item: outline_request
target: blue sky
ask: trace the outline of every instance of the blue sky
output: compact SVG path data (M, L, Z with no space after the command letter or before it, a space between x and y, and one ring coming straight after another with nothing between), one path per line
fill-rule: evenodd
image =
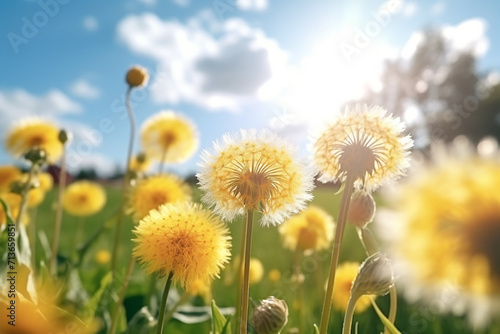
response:
M479 58L479 71L500 71L499 47L500 23L497 18L500 6L493 1L379 1L359 0L355 1L191 0L140 0L110 1L46 0L38 1L19 0L0 2L1 37L0 42L0 130L3 135L18 119L34 115L52 120L76 133L70 150L75 156L74 170L82 166L97 165L104 173L125 162L129 124L123 117L123 98L126 88L124 77L129 66L139 64L151 70L151 85L134 95L135 111L139 126L145 119L161 110L172 109L192 119L197 126L201 137L200 150L208 147L225 133L244 128L271 128L290 138L304 154L307 134L338 108L342 102L360 95L365 85L381 85L377 79L385 58L410 57L418 40L418 31L429 26L441 27L451 46L457 50L472 49ZM199 152L189 162L168 167L182 175L196 171ZM1 148L0 164L17 163ZM100 125L103 120L111 122L113 130L104 133Z

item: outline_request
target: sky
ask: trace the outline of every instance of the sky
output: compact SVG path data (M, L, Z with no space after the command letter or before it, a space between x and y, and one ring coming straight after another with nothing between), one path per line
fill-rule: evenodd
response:
M151 76L148 86L131 94L140 134L140 126L149 117L162 110L174 110L195 122L200 138L200 146L194 157L184 163L167 166L171 171L185 175L196 172L200 152L225 134L251 128L269 128L288 138L305 155L307 138L347 101L361 97L365 86L376 88L384 84L378 79L385 59L410 59L421 38L419 32L428 27L439 27L452 48L458 50L472 50L478 59L478 69L481 73L500 72L500 23L498 19L500 4L494 1L454 1L356 0L346 1L316 0L307 1L279 0L128 0L121 1L74 0L13 0L0 2L0 132L3 138L11 126L23 118L34 116L52 121L75 134L69 149L69 169L74 172L83 167L96 167L103 177L125 165L129 126L124 110L124 98L127 87L124 76L132 65L146 66ZM0 164L20 163L10 156L2 146L0 150ZM136 137L135 151L140 151L140 141Z

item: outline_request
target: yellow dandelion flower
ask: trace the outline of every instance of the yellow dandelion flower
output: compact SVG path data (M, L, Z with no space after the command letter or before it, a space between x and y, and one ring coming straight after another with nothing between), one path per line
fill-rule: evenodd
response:
M351 292L351 288L356 277L358 273L358 269L360 264L356 262L346 262L339 265L337 269L335 280L334 290L333 295L333 305L335 309L345 312L347 307ZM371 305L370 296L364 295L358 299L355 308L355 313L362 313Z
M297 249L304 251L316 251L328 248L328 246L332 243L335 226L333 218L324 210L311 204L308 208L297 215L293 216L282 225L279 229L280 234L282 235L285 247L294 251Z
M278 282L281 278L281 272L277 269L273 269L268 273L268 277L271 282Z
M129 202L130 211L133 213L134 221L137 222L147 215L151 210L156 209L163 204L190 201L191 199L191 188L179 178L172 174L163 174L144 179L139 181L135 187L131 191Z
M33 188L28 191L27 204L28 207L31 208L36 207L42 203L45 197L45 191L44 191L40 188Z
M0 198L6 203L11 215L11 217L15 222L18 217L21 203L21 199L22 199L20 195L15 193L0 193ZM0 226L6 223L6 219L4 210L2 205L0 205ZM22 221L23 225L28 223L28 215L23 215Z
M199 143L197 131L193 123L189 120L178 113L169 110L167 111L162 111L154 115L145 121L141 130L141 139L142 145L148 158L168 163L182 162L187 160L194 154L198 147Z
M108 264L111 259L111 253L107 250L98 250L100 251L96 252L95 257L96 262L100 264Z
M143 173L147 171L149 168L151 164L151 162L148 158L144 153L139 153L131 159L130 164L130 170Z
M385 239L393 258L398 261L397 272L410 300L420 299L433 301L444 294L452 294L451 298L441 298L443 311L451 310L457 313L468 312L469 319L474 326L484 327L493 313L499 314L500 305L500 151L495 158L466 153L463 147L454 146L449 150L458 154L437 154L435 149L433 153L436 163L420 166L406 183L398 187L393 200L395 209L391 212L384 211L377 222L381 227L380 236ZM382 231L383 223L387 218L393 223L397 221L401 228L390 235ZM455 308L459 305L464 306L460 309Z
M86 181L78 181L69 185L66 189L63 199L63 206L66 211L72 215L77 216L90 216L100 211L104 206L106 202L106 194L102 186L96 182Z
M145 265L147 273L157 272L161 275L166 275L173 271L173 281L180 281L185 289L187 283L197 280L208 281L219 276L220 269L228 262L230 255L230 240L229 231L218 218L208 210L204 209L199 205L187 202L161 205L157 210L153 210L139 222L133 231L137 237L133 240L136 244L133 251L134 256Z
M345 112L332 121L327 127L315 140L312 146L313 160L321 174L319 180L323 182L336 181L345 181L347 173L353 177L358 188L362 186L369 190L373 190L386 180L394 179L400 176L409 165L407 157L413 143L410 137L403 135L405 128L398 118L388 115L386 110L378 106L355 105L353 109L346 108Z
M20 179L22 174L21 170L18 168L14 166L0 166L0 193L3 192L9 192L11 183Z
M262 263L259 259L255 258L251 258L250 261L249 283L250 285L259 283L262 279L264 274L264 268Z
M51 175L51 174L44 172L42 172L38 174L37 177L39 184L40 189L46 192L52 189L54 184L54 181L52 176Z
M232 136L228 135L224 136L224 143L215 142L213 152L204 151L202 157L201 172L197 174L201 188L205 193L203 200L210 205L215 207L215 212L222 216L225 220L233 220L235 216L244 214L246 210L256 210L262 213L262 225L279 224L287 217L305 207L305 202L312 199L311 191L313 187L312 174L304 165L294 159L292 150L285 141L269 131L241 130L241 134Z
M6 149L13 155L17 157L21 157L32 148L39 147L45 151L49 162L55 162L62 154L63 147L58 137L61 130L51 123L37 118L30 118L22 121L7 134L5 145Z
M211 286L210 281L206 281L199 279L194 279L196 280L186 282L185 291L189 294L193 296L194 296L198 295L204 297L206 300L211 294Z
M126 75L126 80L127 84L131 87L141 87L146 85L149 79L149 75L147 70L143 67L137 65L132 67L128 70L128 71Z

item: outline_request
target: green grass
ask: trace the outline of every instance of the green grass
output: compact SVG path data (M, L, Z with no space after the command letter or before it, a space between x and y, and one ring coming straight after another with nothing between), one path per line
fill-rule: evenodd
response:
M300 300L298 287L292 280L292 253L282 247L277 227L265 227L255 224L252 248L252 256L261 260L265 269L264 277L261 282L251 286L250 295L255 302L272 295L286 300L289 306L289 321L284 333L293 328L299 326L298 306L302 305L306 311L307 333L313 333L312 325L320 322L323 293L329 264L329 251L302 258L301 266L305 275L304 290L306 298ZM440 315L435 312L435 306L408 305L400 295L396 326L403 333L472 333L465 319L448 315ZM103 211L84 221L83 235L77 235L79 219L64 214L59 252L64 255L70 255L76 247L75 239L81 241L87 239L109 220L118 206L121 196L121 191L118 187L107 186L108 201ZM95 253L100 250L111 250L114 238L114 228L104 230L86 255L79 270L83 288L90 294L97 290L100 280L109 270L109 264L98 264L95 259ZM36 252L37 262L46 261L45 240L50 243L52 239L56 202L56 191L50 191L41 206L32 215L32 221L36 220L37 242ZM148 291L150 284L150 278L146 276L140 265L136 265L127 294L126 305L129 319L144 303L144 296ZM347 225L340 257L340 261L363 261L365 254L353 226ZM236 289L235 284L226 285L228 272L222 272L221 279L217 279L213 285L213 297L219 307L234 307L236 300ZM130 259L132 246L132 222L127 217L123 227L117 269L122 275ZM323 208L336 218L340 195L335 195L334 189L322 187L315 190L313 203ZM359 334L382 332L383 328L374 310L370 309L359 315L355 315L354 323L359 322ZM188 325L172 318L165 326L165 333L209 333L209 320L199 324ZM239 254L243 223L240 218L229 224L233 240L233 254ZM343 315L335 310L331 319L329 332L338 334L341 330ZM271 282L266 274L273 269L278 269L282 275L281 282ZM388 296L377 298L379 306L383 312L387 314L389 305ZM165 279L158 279L156 283L156 298L160 296ZM204 301L200 297L192 300L195 304L203 305ZM195 188L194 197L198 202L202 194ZM31 223L27 231L33 235L35 224ZM500 325L497 321L494 326L500 334ZM181 294L180 287L175 287ZM483 333L494 333L487 331Z

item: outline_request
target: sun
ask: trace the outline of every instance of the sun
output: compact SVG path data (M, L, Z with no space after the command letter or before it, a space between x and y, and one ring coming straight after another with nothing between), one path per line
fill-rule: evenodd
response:
M360 50L360 55L353 60L346 59L339 48L339 44L333 39L326 38L322 41L317 43L311 52L305 55L300 63L286 74L287 83L281 83L286 86L278 100L287 115L281 115L277 117L285 117L293 115L294 120L284 120L288 122L296 121L306 123L313 126L322 124L327 119L331 118L333 113L340 111L346 103L361 99L367 87L377 91L383 86L379 79L383 69L383 55L373 56L373 49ZM260 92L264 95L272 88L264 86Z

